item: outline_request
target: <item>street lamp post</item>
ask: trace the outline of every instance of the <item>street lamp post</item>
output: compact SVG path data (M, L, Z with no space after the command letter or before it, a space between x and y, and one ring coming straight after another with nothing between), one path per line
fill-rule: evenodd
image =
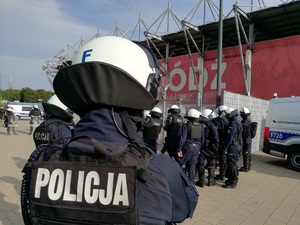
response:
M219 25L218 44L218 53L217 72L217 88L216 103L216 107L219 107L221 104L221 78L222 54L222 49L223 31L223 0L220 0L219 3Z

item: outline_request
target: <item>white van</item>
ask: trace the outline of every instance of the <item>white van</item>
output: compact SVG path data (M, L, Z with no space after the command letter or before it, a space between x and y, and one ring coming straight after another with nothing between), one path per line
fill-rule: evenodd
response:
M270 100L267 112L266 123L264 131L264 139L262 151L268 154L284 158L288 157L287 158L288 162L293 169L300 172L300 97L288 97L286 98L274 98Z

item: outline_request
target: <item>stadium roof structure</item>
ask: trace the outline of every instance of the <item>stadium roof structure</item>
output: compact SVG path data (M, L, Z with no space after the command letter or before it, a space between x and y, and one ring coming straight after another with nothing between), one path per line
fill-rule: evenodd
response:
M206 51L218 49L219 41L218 37L220 20L217 19L219 12L214 0L199 0L189 14L182 20L179 19L169 6L150 26L139 16L138 21L130 28L126 30L121 29L118 25L107 35L120 36L132 40L141 41L149 46L154 52L158 59L163 59L165 63L169 57L198 53L202 54ZM238 3L234 4L230 13L226 16L222 16L223 29L222 48L245 45L251 50L253 43L298 35L300 35L300 0L282 0L283 4L272 7L267 7L264 3L259 5L260 10L248 12L244 12ZM54 78L58 70L63 67L70 65L78 49L87 42L103 35L99 31L89 40L80 40L74 44L67 44L57 55L46 61L42 67L51 85ZM191 21L199 7L204 1L208 4L207 8L211 10L213 21L202 25L194 25ZM171 33L167 30L161 31L159 27L155 27L156 24L162 25L164 19L170 17L174 18L176 31ZM138 40L133 38L137 29L139 31ZM167 27L169 27L171 21L167 21ZM234 11L234 16L230 17L232 13ZM143 33L145 38L141 40Z
M223 19L223 48L247 44L250 49L253 43L298 35L300 35L300 1L296 0L276 6L257 11L246 13L241 10L237 5L232 6L235 13L234 17ZM148 44L159 58L166 57L173 57L197 52L201 53L210 50L218 49L218 37L219 21L206 24L200 26L196 26L182 20L182 26L187 28L177 32L157 37L149 36L147 39L147 34L145 31L146 40L143 42ZM166 47L168 44L168 50Z

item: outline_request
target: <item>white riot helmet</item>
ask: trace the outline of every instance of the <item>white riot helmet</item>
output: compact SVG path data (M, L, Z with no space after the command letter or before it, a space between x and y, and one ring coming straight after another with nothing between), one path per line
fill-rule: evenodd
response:
M228 107L224 105L219 106L217 109L216 108L214 112L218 115L221 116L221 115Z
M151 110L150 114L151 116L158 117L158 118L162 117L162 112L160 108L156 107L155 107Z
M168 113L180 113L181 111L178 105L171 105L168 110Z
M250 115L251 113L249 109L245 107L242 107L240 111L240 115L243 117Z
M191 109L187 111L185 117L186 118L189 120L196 121L198 121L200 117L201 113L201 112L196 109Z
M34 104L36 105L33 105L34 110L35 109L38 109L38 105Z
M57 95L53 95L48 99L47 103L42 103L45 113L50 116L54 116L69 120L70 120L74 117L73 116L72 114L68 112L68 107L63 104L58 98Z
M204 109L202 112L201 116L207 119L211 119L212 117L212 113L214 112L210 109Z
M223 112L225 112L227 117L230 118L234 116L234 115L238 115L238 110L233 108L228 108Z
M68 109L67 106L66 106L58 99L57 95L55 95L51 96L48 100L47 103L55 105L66 111Z
M78 115L83 116L91 108L98 105L108 105L141 110L151 110L156 103L157 91L159 87L160 76L158 71L159 65L154 53L145 45L139 42L133 42L124 38L113 36L104 36L92 40L79 49L75 56L71 66L59 70L53 82L54 89L58 97L67 107Z

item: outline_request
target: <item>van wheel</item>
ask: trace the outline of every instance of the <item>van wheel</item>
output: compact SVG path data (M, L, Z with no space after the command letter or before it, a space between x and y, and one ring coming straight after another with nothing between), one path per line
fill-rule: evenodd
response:
M288 162L293 169L300 172L300 152L290 152L287 159L288 161Z

